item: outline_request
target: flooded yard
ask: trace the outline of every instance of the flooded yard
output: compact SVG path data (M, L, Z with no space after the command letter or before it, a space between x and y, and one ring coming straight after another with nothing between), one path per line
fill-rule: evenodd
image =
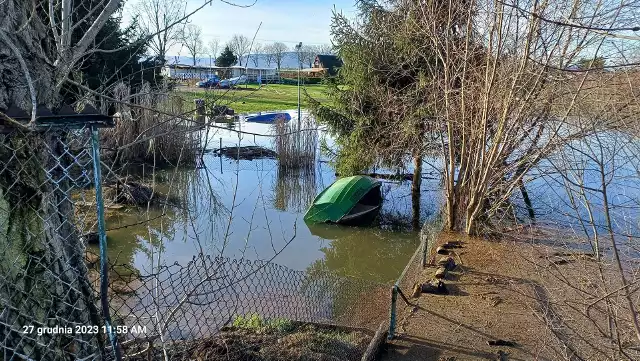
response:
M379 218L370 227L349 227L326 224L306 224L302 217L314 198L337 178L329 160L319 152L320 144L332 148L331 137L318 129L318 156L309 167L294 169L280 167L278 158L251 156L252 160L237 160L214 152L217 148L251 147L258 155L260 147L276 149L273 125L246 122L241 120L222 124L201 131L206 150L195 165L138 174L140 181L152 187L162 197L148 206L129 206L107 211L108 256L112 264L125 265L141 276L130 285L131 293L113 296L111 303L115 314L124 317L123 324L143 326L172 340L194 339L212 336L239 317L256 314L267 319L284 319L323 323L336 323L373 329L389 315L389 286L396 280L419 245L419 234L411 228L413 212L410 181L382 180L383 205ZM553 230L531 241L590 252L593 245L580 229L586 210L571 203L573 192L563 186L563 178L556 166L559 159L566 159L566 153L559 152L532 171L527 187L535 215L535 225ZM616 195L611 203L627 222L617 224L624 257L631 259L636 253L635 241L624 236L625 232L634 233L636 209L626 209L625 204L637 202L638 194L623 176L620 182L609 182L610 191ZM419 216L421 223L437 213L441 203L441 183L433 169L438 166L438 159L431 158L424 161ZM513 212L504 216L515 218L495 222L531 223L520 192L515 192L512 200ZM594 205L592 215L599 224L603 221L603 212ZM596 182L596 174L581 174L584 182ZM624 167L616 172L633 172L634 168ZM373 173L386 174L390 170L374 169ZM296 124L295 112L291 112L291 124ZM609 247L605 244L600 249L608 255ZM597 194L588 199L597 205ZM413 173L410 165L403 172Z
M143 181L171 201L146 207L129 206L124 209L107 212L109 255L112 262L128 264L144 273L151 273L158 265L185 264L201 253L216 257L269 261L297 270L324 269L346 276L351 276L379 282L390 282L398 276L419 243L417 233L411 230L411 181L383 180L382 189L384 200L379 221L370 227L348 227L333 225L307 225L303 220L304 213L316 195L337 178L325 155L319 155L311 168L284 171L273 158L238 160L216 155L212 150L223 147L254 146L274 149L274 125L245 122L242 117L238 121L218 123L202 133L207 150L195 166L141 173ZM587 217L586 208L572 203L562 177L553 165L573 152L569 149L543 162L532 172L527 187L535 211L537 224L550 227L565 226L558 228L565 232L578 235L583 231L579 222ZM617 225L622 234L633 234L637 226L635 208L624 206L637 203L638 195L632 183L635 170L630 164L615 170L624 174L609 185L613 204L628 222ZM436 174L432 177L428 175L437 159L427 159L424 167L421 197L420 220L425 220L440 208L441 185ZM527 221L527 212L520 192L516 192L513 198L519 220ZM634 253L630 238L621 236L627 255ZM319 142L331 147L332 139L319 129ZM596 206L592 211L598 225L603 223L603 212ZM585 182L598 182L597 174L586 173L581 175ZM588 243L573 245L586 251L590 247ZM293 125L297 122L295 111L291 111ZM405 172L413 172L409 163ZM597 202L597 194L591 201Z
M206 151L199 166L165 170L152 174L143 174L144 182L174 201L148 207L132 207L107 213L107 223L110 260L120 263L127 263L146 274L160 265L185 264L201 252L210 256L270 261L295 270L325 269L344 276L351 276L379 282L390 282L398 276L417 247L419 240L416 232L410 230L411 213L411 182L384 181L382 188L384 201L379 222L369 227L348 227L332 225L308 225L302 220L305 211L318 193L336 179L335 172L321 155L310 169L284 171L275 159L234 160ZM232 123L218 123L221 128L211 128L203 134L207 149L241 146L261 146L273 149L273 137L238 133L233 130L257 134L273 134L272 125L245 122L241 119ZM437 207L439 194L437 180L425 180L423 184L421 218L431 215ZM330 144L331 140L320 130L320 135ZM293 122L297 122L295 112L291 112Z

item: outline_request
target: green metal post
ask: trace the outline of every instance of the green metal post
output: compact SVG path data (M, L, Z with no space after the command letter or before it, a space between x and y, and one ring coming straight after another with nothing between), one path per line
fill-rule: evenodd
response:
M99 148L99 137L98 128L94 126L91 128L92 134L92 152L94 172L94 179L97 214L98 232L100 251L100 292L101 304L106 330L112 346L116 360L120 361L122 359L117 338L115 334L111 320L108 300L107 296L108 286L107 244L105 223L104 218L104 204L102 195L101 178L100 153Z
M397 306L398 286L396 285L395 284L392 288L391 308L390 315L390 320L388 336L388 340L392 340L394 336L395 329L396 323L396 312Z

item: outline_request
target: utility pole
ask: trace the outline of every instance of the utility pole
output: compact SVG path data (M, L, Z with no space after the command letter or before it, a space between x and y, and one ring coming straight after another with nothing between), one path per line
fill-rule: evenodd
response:
M300 78L301 68L300 55L300 51L302 46L302 42L300 42L295 47L297 51L298 59L298 105L297 109L298 119L298 131L302 130L301 129L301 115L300 88Z

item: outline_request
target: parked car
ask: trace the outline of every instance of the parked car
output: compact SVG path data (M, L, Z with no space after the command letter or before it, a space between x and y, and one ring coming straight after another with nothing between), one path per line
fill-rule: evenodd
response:
M196 83L196 86L202 88L210 88L215 87L219 84L220 80L217 76L214 76L204 81L201 81Z
M248 79L246 75L241 75L241 76L228 79L221 80L218 84L218 87L223 88L228 88L233 87L239 85L246 84Z

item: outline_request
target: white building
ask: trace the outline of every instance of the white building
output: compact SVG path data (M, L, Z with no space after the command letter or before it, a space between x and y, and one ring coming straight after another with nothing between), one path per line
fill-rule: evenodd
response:
M169 64L162 69L161 74L166 77L182 81L197 80L204 80L216 75L221 79L238 77L242 75L246 75L249 82L257 82L259 77L262 83L269 83L278 82L280 78L278 70L274 68L258 68L239 66L226 67L206 66L195 66L183 64Z
M200 66L196 66L181 64L171 64L163 67L161 74L165 77L183 81L192 80L203 80L209 78L216 73L215 67Z

